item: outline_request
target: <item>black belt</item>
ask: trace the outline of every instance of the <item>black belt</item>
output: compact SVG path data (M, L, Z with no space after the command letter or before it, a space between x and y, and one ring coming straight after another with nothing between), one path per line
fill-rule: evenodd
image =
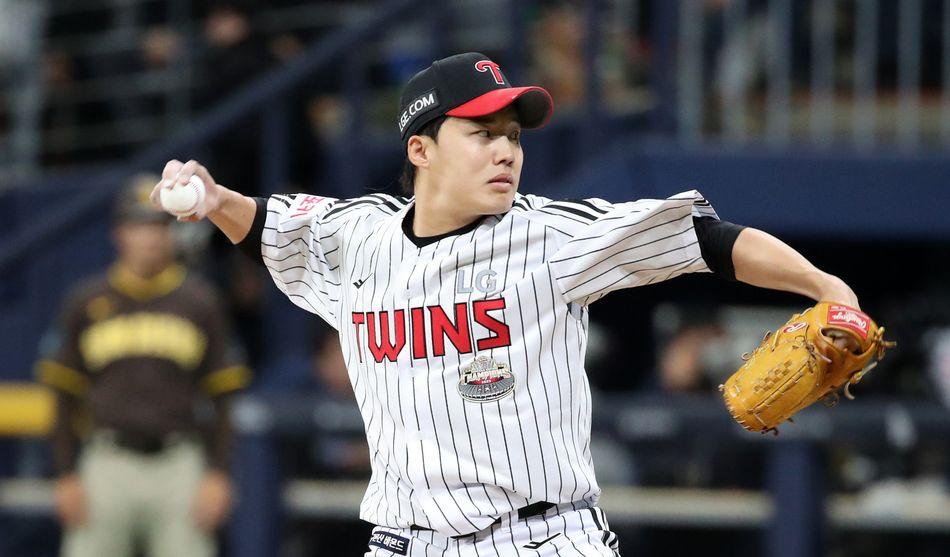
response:
M521 520L542 514L549 509L555 506L556 504L545 501L540 501L523 507L518 510L518 518Z
M518 509L518 519L521 520L540 515L556 505L546 501L540 501ZM431 528L422 527L414 524L410 526L410 530L414 530L431 531ZM501 522L501 518L499 517L489 526L493 526ZM475 534L473 533L456 536L452 536L452 538L459 538Z
M108 432L108 438L118 447L133 452L145 455L155 455L163 452L181 439L181 435L167 435L163 436L153 435L146 435L121 431L115 431L113 430Z

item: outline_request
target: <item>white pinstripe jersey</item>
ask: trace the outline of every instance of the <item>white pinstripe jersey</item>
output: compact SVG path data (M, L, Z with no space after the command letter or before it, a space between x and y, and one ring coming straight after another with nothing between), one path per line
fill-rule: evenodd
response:
M478 531L490 525L499 515L538 501L565 503L583 500L594 506L599 496L590 454L590 391L584 367L588 320L587 305L614 290L662 281L686 272L709 271L701 255L691 216L717 216L696 190L665 199L612 204L602 200L556 201L533 195L518 195L510 212L483 218L474 229L418 248L404 233L401 224L413 201L377 193L345 201L304 194L269 198L261 252L276 284L295 304L323 318L338 330L351 381L365 425L372 465L371 480L361 505L360 518L378 525L402 529L415 524L451 536Z

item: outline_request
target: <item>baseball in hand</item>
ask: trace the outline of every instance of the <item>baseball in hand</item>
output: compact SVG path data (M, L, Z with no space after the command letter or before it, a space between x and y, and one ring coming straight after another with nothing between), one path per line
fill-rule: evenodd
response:
M160 199L163 209L172 214L179 217L188 217L195 213L204 199L205 195L205 186L202 180L196 175L192 175L187 184L176 183L170 188L162 188L160 192Z

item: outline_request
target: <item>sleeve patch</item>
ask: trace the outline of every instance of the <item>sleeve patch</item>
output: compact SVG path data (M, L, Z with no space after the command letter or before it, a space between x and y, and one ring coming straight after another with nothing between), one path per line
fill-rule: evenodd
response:
M245 387L250 383L251 375L250 369L244 366L230 366L232 367L223 368L213 372L206 376L202 381L202 385L209 394L214 396L241 389Z
M298 195L285 213L287 217L292 219L308 215L315 215L319 209L329 203L333 199L315 195Z
M82 373L52 360L41 360L36 367L36 374L39 381L44 384L64 391L77 396L81 396L85 394L89 387L89 379Z

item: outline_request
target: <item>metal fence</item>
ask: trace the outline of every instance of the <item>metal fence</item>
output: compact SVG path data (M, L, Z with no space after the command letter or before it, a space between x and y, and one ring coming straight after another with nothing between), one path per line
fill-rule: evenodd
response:
M84 164L116 161L181 129L197 111L196 96L203 88L214 86L201 72L203 59L211 47L206 39L207 2L192 0L0 0L0 29L23 29L16 37L18 56L5 62L0 40L0 78L9 75L0 84L0 144L9 146L0 157L0 176L35 176L42 169L66 168ZM369 1L344 9L328 9L325 3L287 0L253 13L253 33L272 38L274 51L284 47L286 57L302 46L277 40L320 36L327 30L342 27L368 9Z
M739 143L762 140L779 146L801 141L818 146L843 144L863 149L887 144L909 149L950 144L950 2L855 0L724 0L717 2L678 2L678 106L679 136L688 142L711 137Z
M926 149L950 144L950 42L950 0L591 0L559 3L519 0L454 0L445 4L441 37L432 37L433 28L409 23L401 34L361 50L363 74L378 66L388 49L435 40L445 52L472 49L506 52L509 73L550 87L562 113L584 115L594 130L617 129L607 121L637 114L649 114L645 125L620 126L620 131L669 135L686 144L712 141L730 144L763 143L779 147L797 143L817 147ZM192 0L106 0L59 2L0 0L18 9L5 10L6 27L20 28L19 58L6 64L8 77L0 96L0 140L5 146L0 168L37 173L38 169L117 160L181 128L196 110L194 96L205 84L200 65L208 46L202 38L203 3ZM267 4L253 17L256 31L288 62L299 43L317 38L328 30L372 13L377 2L329 3L323 1L285 0ZM362 76L370 88L360 97L368 115L385 113L395 84ZM142 61L149 48L169 59ZM76 27L73 21L98 21Z

